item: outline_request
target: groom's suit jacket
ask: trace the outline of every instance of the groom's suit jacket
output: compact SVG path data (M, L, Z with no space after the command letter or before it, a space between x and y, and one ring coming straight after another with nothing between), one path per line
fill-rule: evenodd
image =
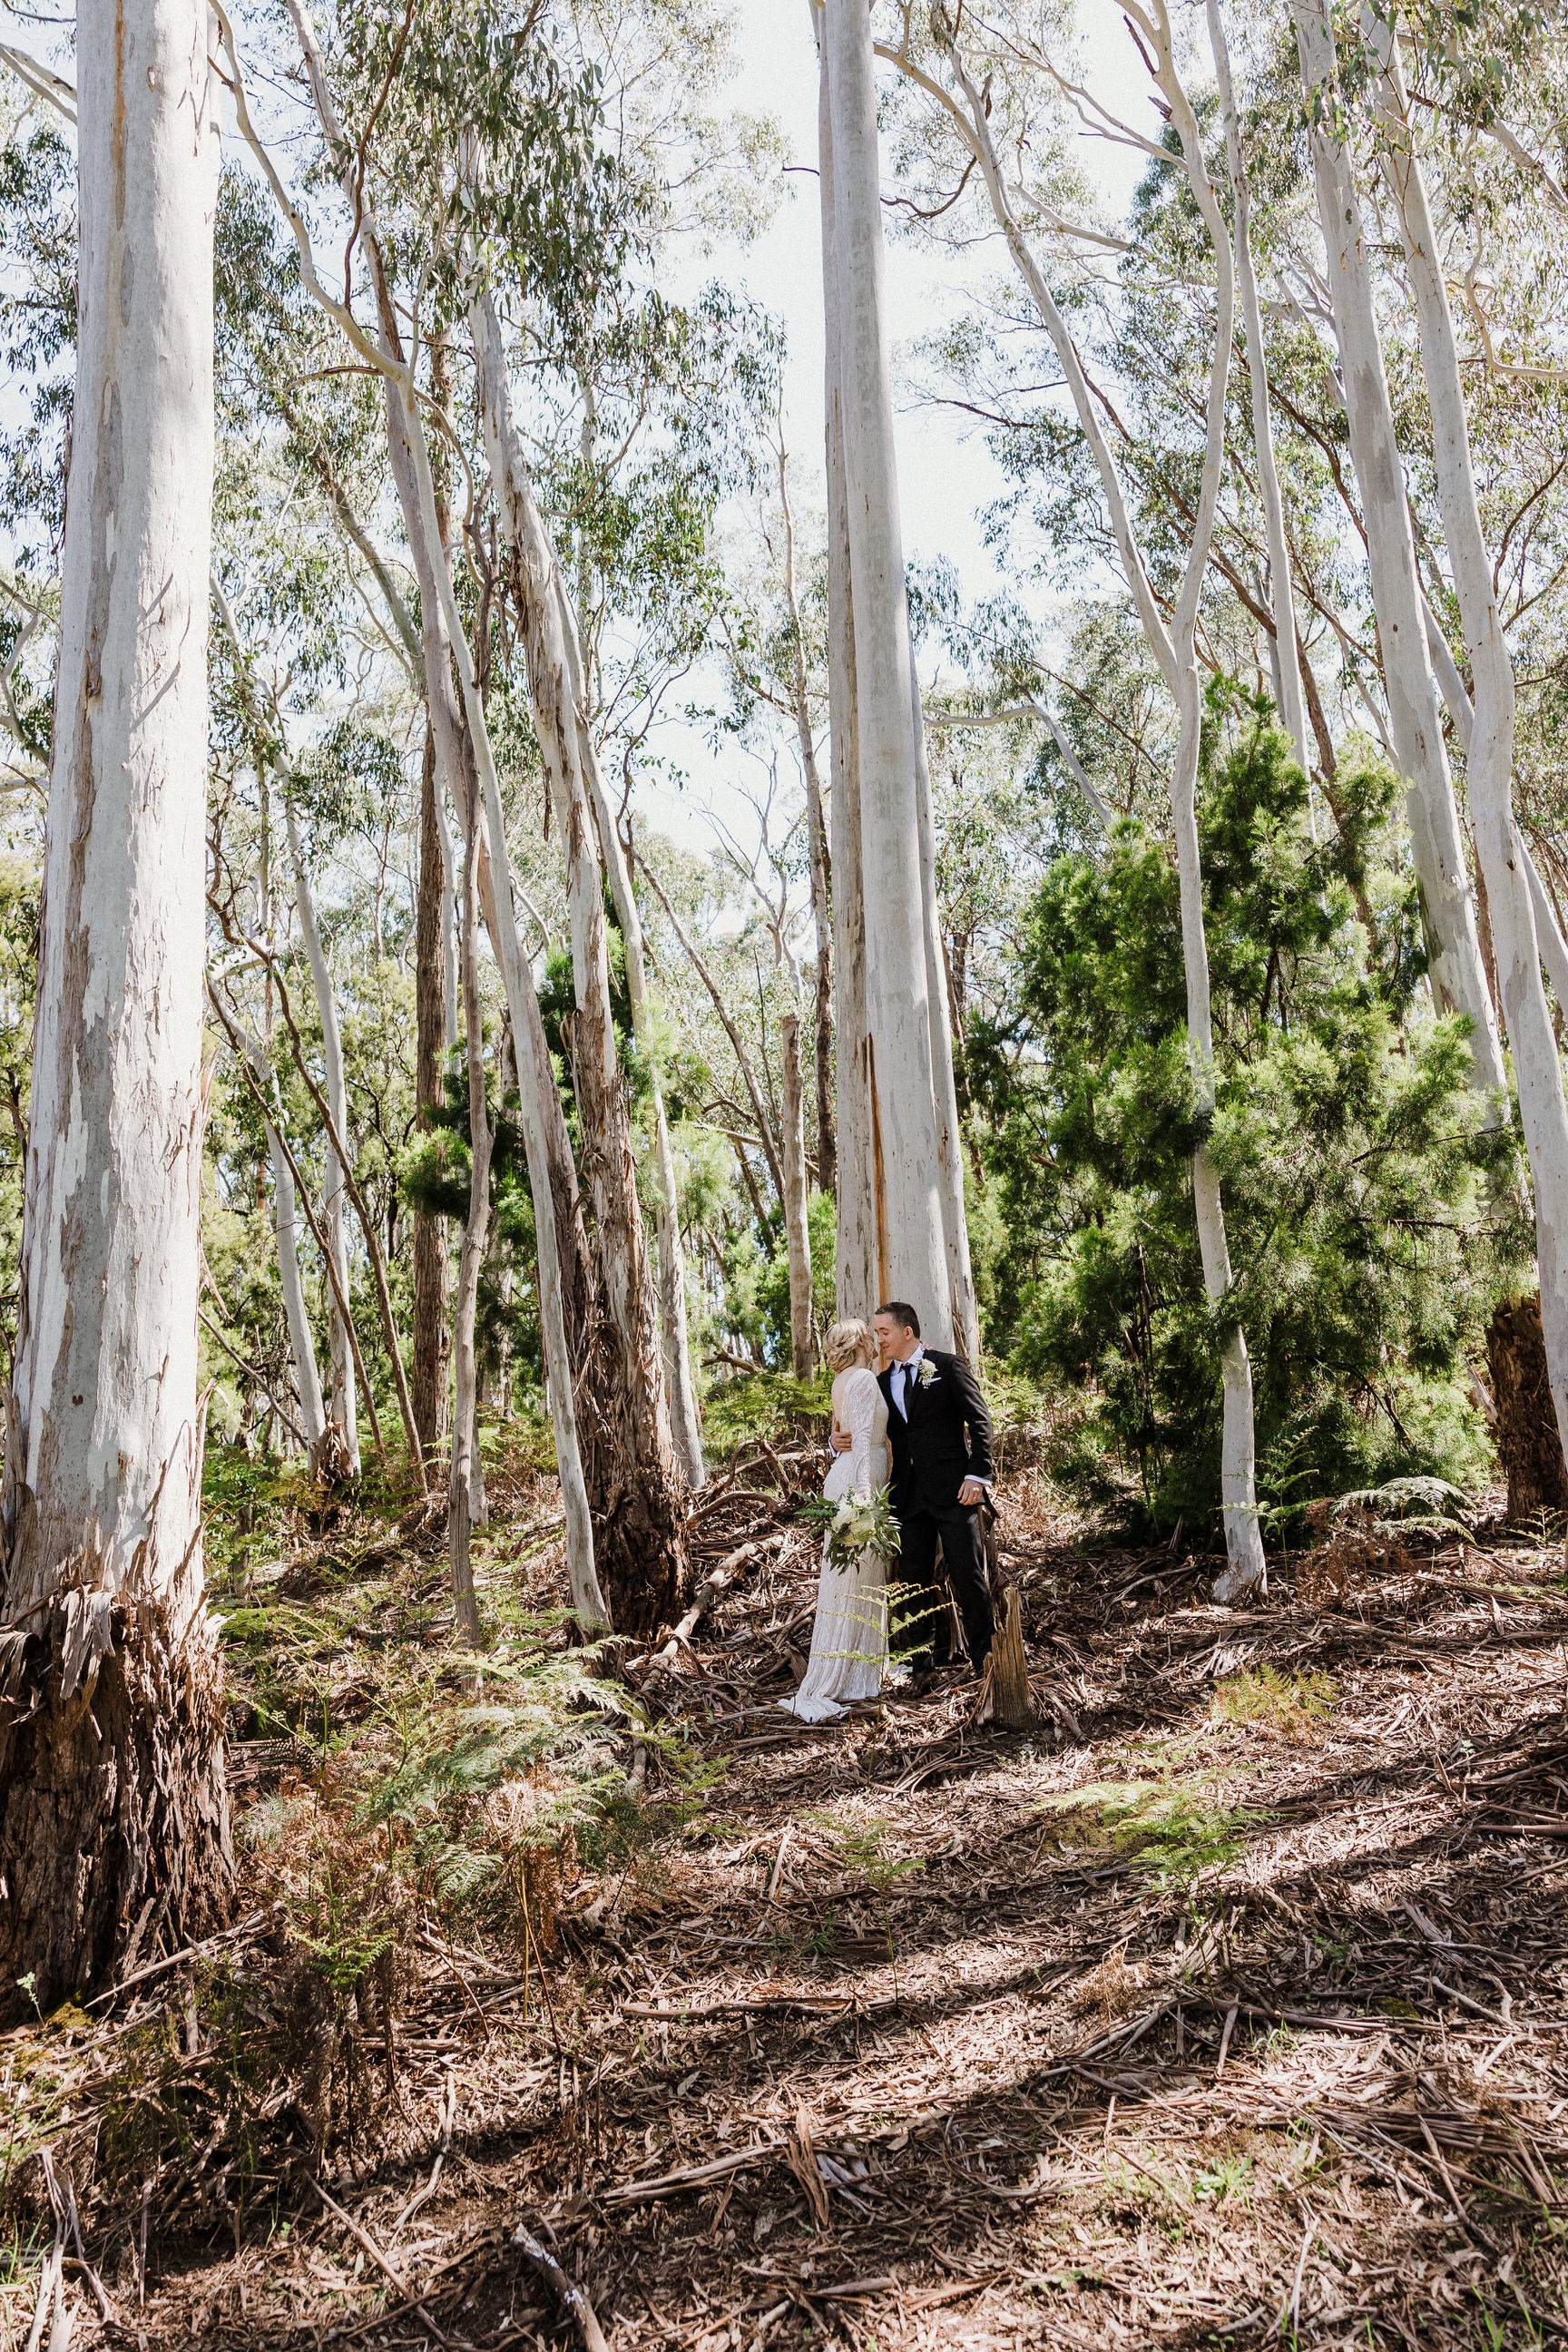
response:
M895 1404L891 1368L878 1376L889 1410L889 1434L893 1458L891 1500L900 1518L917 1510L942 1512L955 1508L963 1481L973 1476L991 1483L994 1476L991 1419L977 1381L967 1365L952 1353L927 1348L922 1360L933 1368L931 1381L912 1386L907 1423Z

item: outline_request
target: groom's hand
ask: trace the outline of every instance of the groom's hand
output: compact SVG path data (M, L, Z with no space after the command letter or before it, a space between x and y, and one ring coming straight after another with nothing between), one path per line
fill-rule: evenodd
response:
M974 1507L980 1504L986 1491L984 1481L970 1475L962 1484L957 1499L961 1507Z
M831 1433L830 1441L833 1451L839 1454L846 1453L853 1449L854 1439L850 1433L834 1429Z

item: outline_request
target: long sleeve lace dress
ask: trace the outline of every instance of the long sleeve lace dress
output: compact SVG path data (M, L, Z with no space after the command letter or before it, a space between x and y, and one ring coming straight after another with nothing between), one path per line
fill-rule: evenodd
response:
M850 1703L879 1695L888 1655L887 1556L879 1550L863 1553L853 1565L837 1566L828 1559L825 1543L809 1661L800 1686L783 1706L805 1721L824 1721L841 1716ZM838 1402L842 1423L853 1440L850 1451L836 1455L824 1485L825 1498L835 1503L847 1495L867 1496L887 1480L887 1406L875 1373L860 1365L847 1375Z

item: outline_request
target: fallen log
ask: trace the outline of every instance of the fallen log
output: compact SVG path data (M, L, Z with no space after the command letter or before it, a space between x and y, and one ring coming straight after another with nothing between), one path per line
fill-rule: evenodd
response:
M750 1540L728 1554L698 1585L689 1607L659 1649L633 1663L635 1667L648 1672L675 1669L682 1648L689 1643L696 1626L713 1601L731 1584L742 1570L761 1559L784 1538L775 1535Z

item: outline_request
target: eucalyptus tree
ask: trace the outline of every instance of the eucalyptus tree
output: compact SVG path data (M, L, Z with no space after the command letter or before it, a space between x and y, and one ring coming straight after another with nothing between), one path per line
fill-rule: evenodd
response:
M1473 679L1473 702L1467 750L1467 782L1478 856L1485 884L1507 1033L1512 1049L1521 1117L1533 1184L1542 1324L1560 1438L1568 1454L1568 1119L1558 1047L1546 999L1531 865L1513 813L1516 682L1500 606L1497 567L1483 528L1474 471L1459 354L1436 226L1397 43L1385 23L1363 14L1362 29L1374 58L1384 175L1397 211L1415 301L1431 421L1434 465L1447 549Z
M827 667L832 870L833 1011L836 1052L837 1172L837 1305L840 1318L863 1318L867 1300L881 1296L870 1087L865 890L862 861L858 670L845 432L844 352L841 288L842 238L836 197L835 135L826 40L818 26L819 224L825 332L824 406L826 500Z
M208 577L213 443L213 226L219 146L203 8L191 0L82 0L79 16L79 321L23 1245L24 1303L5 1463L0 1736L0 1955L7 1982L25 1978L41 2000L143 1950L198 1938L223 1916L230 1871L220 1691L203 1591L196 1306L204 1091L201 1055Z
M836 375L828 411L843 438L841 460L830 456L830 498L840 495L833 473L840 463L848 544L848 598L829 618L834 630L853 629L860 897L876 919L876 953L861 946L864 1004L860 1029L842 1025L858 987L847 976L838 1039L841 1100L864 1088L868 1133L856 1139L869 1178L878 1295L917 1299L934 1339L976 1359L978 1338L952 1067L952 1038L930 858L931 820L907 611L886 321L874 51L868 10L829 4L821 19L828 138L820 161L832 207L824 290Z
M1407 812L1430 949L1433 983L1441 1002L1468 1018L1476 1083L1483 1091L1501 1093L1506 1084L1496 1016L1482 962L1472 893L1428 649L1407 494L1377 320L1369 243L1335 71L1331 32L1318 0L1290 0L1310 121L1310 141L1352 460L1360 490L1394 751L1407 787Z
M321 131L357 225L377 325L363 327L352 302L331 292L320 270L310 227L274 163L251 113L233 27L218 14L237 123L293 237L300 274L309 294L384 387L388 460L420 593L419 647L425 690L443 784L458 814L480 804L487 827L479 876L486 919L500 965L516 1042L525 1146L537 1216L541 1313L556 1450L565 1505L574 1602L584 1622L603 1622L606 1614L595 1557L595 1527L581 1440L575 1381L602 1383L609 1366L593 1340L599 1287L590 1265L574 1164L528 962L522 951L498 774L470 646L440 528L424 415L379 229L344 136L313 26L299 6L291 9ZM614 1507L628 1494L651 1497L656 1541L648 1561L657 1591L679 1561L672 1509L660 1499L668 1479L656 1456L650 1482L633 1451L631 1484L608 1420L614 1393L595 1400L606 1424L598 1525L611 1534L629 1515ZM640 1558L628 1561L630 1595L643 1590Z
M1172 21L1161 0L1146 9L1134 2L1128 14L1140 34L1211 249L1215 270L1212 352L1205 397L1201 474L1173 609L1168 619L1155 591L1107 430L1074 333L1018 217L985 99L946 10L933 9L931 67L906 47L893 53L902 71L924 91L956 133L1061 369L1080 432L1094 458L1123 572L1143 632L1178 716L1179 733L1167 785L1178 876L1187 1034L1198 1139L1193 1156L1193 1192L1205 1289L1215 1325L1224 1403L1221 1484L1227 1568L1215 1589L1225 1599L1260 1582L1265 1570L1256 1498L1252 1379L1246 1339L1232 1303L1233 1274L1218 1171L1206 1137L1215 1104L1215 1053L1196 804L1205 706L1196 637L1226 455L1226 395L1235 319L1235 273L1230 239L1210 180L1197 120L1176 64Z
M773 404L775 467L742 510L730 567L732 612L724 616L724 639L733 705L726 719L749 745L763 751L781 734L792 742L804 797L805 872L815 950L811 1065L814 1081L815 1181L829 1197L836 1192L837 1159L834 1089L834 898L829 832L830 795L824 758L832 724L827 704L827 587L825 555L816 516L803 510L784 432L783 366Z
M1275 666L1280 709L1304 773L1310 768L1286 518L1274 446L1262 310L1253 255L1251 189L1232 78L1222 0L1206 0L1206 14L1223 121L1232 198L1232 228L1237 278L1247 350L1258 492L1264 513L1268 553L1268 588L1274 625Z
M423 697L422 650L400 560L383 551L376 533L386 466L384 425L367 381L341 368L335 331L311 303L277 234L274 211L253 178L231 169L221 188L217 247L220 444L220 570L232 541L235 593L268 622L280 657L277 727L288 719L301 740L321 722L338 697L368 689L394 706ZM423 724L415 866L416 1118L425 1134L446 1101L445 1066L457 1045L456 865L449 814L427 724ZM413 1224L413 1320L409 1387L414 1439L428 1454L446 1427L450 1343L447 1250L439 1218L416 1208ZM313 760L303 852L339 849L343 827L334 821L323 843L322 761ZM393 778L365 781L388 821L398 794ZM284 797L298 816L299 776ZM437 509L443 512L441 470L436 467ZM320 974L312 959L312 992L320 997Z
M688 1327L685 1268L668 1118L652 1042L647 967L630 866L604 782L584 707L585 674L572 598L535 495L531 473L514 420L500 320L486 286L474 296L470 322L488 453L519 605L532 715L558 832L565 845L578 1003L574 1058L585 1120L619 1138L624 1162L614 1197L636 1199L636 1186L614 1024L609 1013L609 967L604 907L605 872L621 928L633 1028L648 1066L654 1126L652 1172L657 1231L662 1362L685 1475L700 1484L704 1467ZM625 1327L641 1287L624 1291L618 1318ZM595 1015L591 1042L584 1006Z

